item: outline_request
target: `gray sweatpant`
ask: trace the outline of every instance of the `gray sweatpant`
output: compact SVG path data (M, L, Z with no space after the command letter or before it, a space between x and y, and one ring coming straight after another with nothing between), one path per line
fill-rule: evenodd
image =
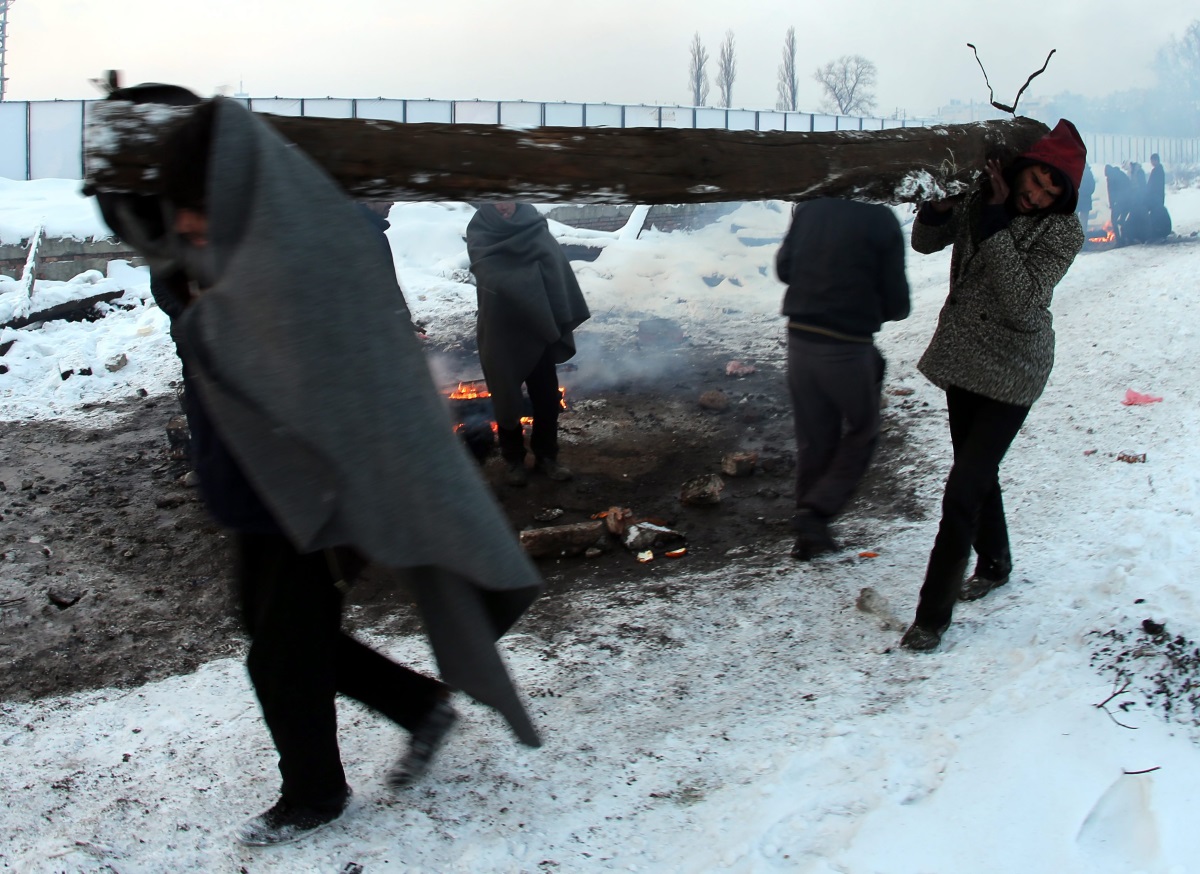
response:
M796 508L807 508L827 518L839 514L849 501L867 469L878 440L880 425L880 396L886 362L873 343L842 342L813 337L812 333L791 329L788 342L788 382L793 406L797 453L796 484Z

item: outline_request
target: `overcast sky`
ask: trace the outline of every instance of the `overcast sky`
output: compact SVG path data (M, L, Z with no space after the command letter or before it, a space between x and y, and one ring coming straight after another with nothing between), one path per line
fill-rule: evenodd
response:
M879 67L877 114L926 115L952 99L986 101L988 92L967 42L977 45L998 99L1007 104L1053 48L1058 50L1046 72L1029 87L1025 99L1069 90L1091 96L1154 84L1150 67L1157 49L1200 16L1195 0L1163 0L1152 7L1126 5L1120 14L1100 3L1077 0L1013 0L988 4L927 0L844 0L838 5L812 0L611 0L589 3L566 0L434 0L339 0L335 3L264 0L209 0L203 4L139 0L22 0L9 9L6 97L13 100L88 98L98 94L87 81L109 67L125 70L126 82L161 81L186 85L204 95L242 90L253 96L426 98L688 104L689 43L696 31L710 52L710 80L726 29L735 32L737 69L732 104L751 109L773 108L784 33L790 25L797 29L802 109L816 109L822 95L810 72L842 54L863 54Z

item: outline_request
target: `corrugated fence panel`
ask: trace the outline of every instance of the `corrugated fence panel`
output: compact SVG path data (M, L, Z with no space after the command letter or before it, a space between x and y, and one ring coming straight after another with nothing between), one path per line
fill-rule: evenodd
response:
M28 103L0 102L0 177L16 180L26 180L28 175L27 156L27 142L28 130L27 123Z
M542 104L532 102L516 101L500 103L500 119L502 124L517 127L534 127L542 125Z
M694 126L694 114L692 108L680 107L660 107L661 115L661 126L665 128L678 128L689 129Z
M758 130L765 131L785 131L786 116L783 112L758 112Z
M46 178L80 179L82 173L83 101L35 101L29 103L29 174L31 179Z
M787 112L785 118L785 130L789 132L808 132L812 130L813 115L807 113Z
M723 129L726 125L726 110L717 108L699 107L695 109L695 127L698 129Z
M256 112L285 116L303 116L303 100L299 99L275 98L252 98L250 102L250 108Z
M594 104L590 103L585 105L585 112L584 123L591 127L614 127L619 128L623 126L623 113L624 107L620 105L604 104Z
M303 115L308 116L330 118L354 118L354 101L350 99L324 98L312 98L303 100Z
M453 101L425 100L407 100L407 122L412 123L430 122L435 123L453 123Z
M660 128L659 115L660 107L644 105L634 105L625 107L624 126L628 128L641 127Z
M545 124L549 126L572 127L584 126L584 105L576 103L546 103L544 107Z
M748 130L755 130L757 122L757 112L750 110L741 110L729 109L727 112L727 120L726 125L729 130L741 131Z
M382 99L359 99L355 101L356 107L356 117L361 118L400 122L405 121L406 100Z
M453 109L453 119L456 124L487 124L494 125L498 123L500 118L500 107L498 102L480 101L455 101Z

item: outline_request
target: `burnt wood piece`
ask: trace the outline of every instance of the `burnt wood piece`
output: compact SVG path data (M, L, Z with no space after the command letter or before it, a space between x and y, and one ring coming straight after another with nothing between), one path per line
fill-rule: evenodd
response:
M1028 117L921 128L806 133L734 131L707 129L542 127L526 129L481 125L459 125L263 115L286 138L304 150L352 196L366 200L417 201L516 199L531 202L610 203L692 203L772 199L801 200L828 195L885 203L919 202L965 191L977 180L987 158L1011 160L1049 130ZM114 101L99 104L90 115L85 146L86 181L91 190L154 193L159 161L157 143L192 108L143 106Z
M530 557L569 556L581 554L599 541L606 539L607 530L603 519L587 522L533 529L526 529L519 532L519 542Z
M70 321L80 321L87 318L95 305L120 298L125 292L121 290L100 293L86 298L67 301L30 314L24 317L12 319L6 322L0 323L0 328L22 328L35 323L59 319Z

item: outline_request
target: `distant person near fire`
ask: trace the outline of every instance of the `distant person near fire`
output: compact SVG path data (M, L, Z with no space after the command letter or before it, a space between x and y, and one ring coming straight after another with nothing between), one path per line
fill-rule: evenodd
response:
M1165 206L1165 173L1158 152L1150 155L1151 170L1148 176L1146 201L1148 214L1147 237L1149 241L1159 241L1170 235L1172 231L1172 220Z
M1008 582L1012 569L1012 558L998 474L1004 456L1046 384L1053 364L1055 342L1050 307L1054 290L1082 248L1085 236L1075 213L1087 150L1074 125L1065 119L1008 166L988 160L985 186L969 195L923 204L912 227L912 248L930 254L952 245L950 287L934 336L918 364L919 371L945 391L954 459L944 489L941 521L928 563L914 621L900 643L913 651L936 649L950 621L956 600L975 600ZM977 556L974 572L964 583L963 577L973 549Z
M1133 201L1132 182L1121 168L1111 165L1105 165L1105 171L1108 204L1110 211L1110 220L1117 245L1125 245L1133 242L1132 230L1130 226Z
M1139 162L1131 162L1127 165L1130 184L1129 218L1127 228L1129 241L1137 243L1147 242L1148 235L1147 176Z
M799 203L793 210L791 225L776 258L777 277L788 285L781 310L788 319L788 381L793 407L797 454L793 557L804 561L837 548L828 525L847 505L867 469L879 437L880 399L886 362L872 340L884 322L905 319L910 311L910 294L905 272L905 245L899 222L889 207L830 198Z
M1085 163L1080 186L1077 213L1082 229L1087 233L1089 226L1093 200L1096 184L1090 165Z
M171 316L173 336L182 359L195 466L205 503L217 520L234 533L235 575L250 645L246 666L279 758L279 801L240 827L237 839L255 847L281 843L309 834L341 816L352 795L339 752L335 698L339 693L356 699L410 732L407 742L382 780L396 791L420 778L457 718L449 693L458 688L500 711L521 741L534 746L539 740L494 645L540 591L541 580L452 428L441 395L436 391L380 234L322 170L262 120L234 101L217 98L197 105L162 146L161 195L126 201L124 195L101 196L115 231L149 259L153 294ZM416 596L442 680L409 669L357 640L340 628L344 593L368 561L399 572ZM153 92L112 97L140 102L194 102Z
M513 486L527 486L526 449L521 421L523 410L522 384L528 390L532 419L529 449L534 453L534 470L558 482L572 479L572 472L559 461L558 421L563 399L556 368L575 354L574 330L591 316L567 256L550 232L545 218L529 203L502 202L481 204L467 226L466 239L471 269L476 279L478 304L477 337L481 365L493 406L500 453L506 467L506 481Z

